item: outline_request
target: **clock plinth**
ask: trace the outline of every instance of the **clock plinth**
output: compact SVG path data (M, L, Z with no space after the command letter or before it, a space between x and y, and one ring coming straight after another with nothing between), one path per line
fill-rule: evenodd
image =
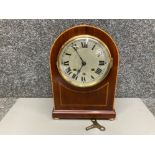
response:
M68 119L95 119L93 118L98 119L112 119L116 117L116 113L115 110L57 110L53 109L52 116L53 118Z
M69 29L63 32L57 39L54 43L51 50L50 59L51 79L53 91L54 103L54 108L52 112L53 118L68 119L112 119L116 117L116 114L114 108L114 100L116 84L117 77L118 63L118 50L114 42L110 36L105 32L95 27L86 25L81 25Z

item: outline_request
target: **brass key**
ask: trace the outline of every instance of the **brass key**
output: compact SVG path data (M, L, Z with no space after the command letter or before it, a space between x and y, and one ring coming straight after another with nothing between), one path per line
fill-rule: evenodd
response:
M97 128L101 131L105 131L105 127L99 124L96 119L91 119L91 120L93 124L87 127L86 128L87 131L94 128Z

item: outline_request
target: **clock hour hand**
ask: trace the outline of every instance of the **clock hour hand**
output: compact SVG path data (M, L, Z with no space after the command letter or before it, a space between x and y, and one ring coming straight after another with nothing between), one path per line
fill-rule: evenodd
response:
M81 71L82 67L86 65L87 64L83 61L82 60L82 64L80 68L77 72L76 77Z
M76 75L77 77L79 73L80 73L83 66L82 64L79 70L78 70Z

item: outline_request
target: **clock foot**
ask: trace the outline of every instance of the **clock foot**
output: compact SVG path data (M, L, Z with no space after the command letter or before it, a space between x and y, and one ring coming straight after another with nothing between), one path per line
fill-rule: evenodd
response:
M59 120L59 118L55 118L57 117L53 118L55 120Z
M115 120L115 118L111 118L108 120L113 121Z

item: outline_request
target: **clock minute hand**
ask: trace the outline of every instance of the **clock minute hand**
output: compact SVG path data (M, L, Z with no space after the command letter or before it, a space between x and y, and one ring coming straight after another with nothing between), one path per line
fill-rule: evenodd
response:
M81 60L84 65L85 63L79 54L76 48L74 48L74 49Z
M81 60L83 63L84 61L83 60L77 51L76 52Z

